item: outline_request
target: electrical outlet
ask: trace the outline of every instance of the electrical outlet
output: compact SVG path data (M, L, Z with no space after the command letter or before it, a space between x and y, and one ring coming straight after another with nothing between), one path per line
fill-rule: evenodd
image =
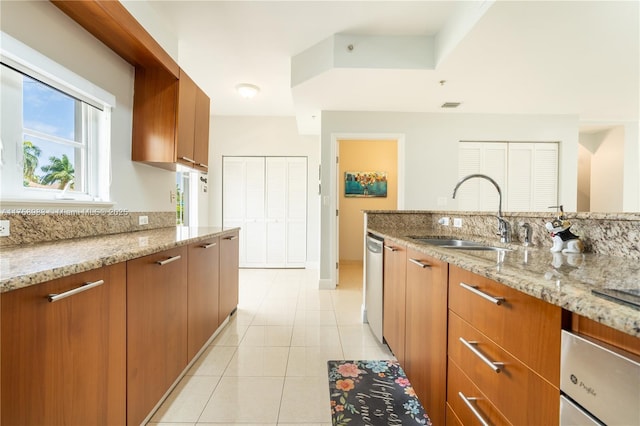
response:
M10 236L10 221L8 220L0 220L0 236Z
M453 226L458 228L462 227L462 218L454 218L453 221Z
M148 220L148 216L144 215L140 215L142 216L139 216L139 225L147 225L149 223Z
M439 225L448 226L450 225L450 218L448 217L443 217L438 220Z

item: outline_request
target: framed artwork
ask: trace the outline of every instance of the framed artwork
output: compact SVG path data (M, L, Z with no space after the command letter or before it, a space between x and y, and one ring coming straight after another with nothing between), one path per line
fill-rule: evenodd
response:
M345 172L345 197L387 197L387 177L386 172L349 172Z

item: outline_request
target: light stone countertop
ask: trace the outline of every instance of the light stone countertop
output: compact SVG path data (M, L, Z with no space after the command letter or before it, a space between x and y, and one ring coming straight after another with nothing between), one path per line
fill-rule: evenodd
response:
M178 226L100 236L0 248L0 293L6 292L81 272L90 270L159 252L171 248L201 241L211 237L228 235L240 228L198 227L182 227Z
M551 253L548 248L525 247L516 245L509 246L514 251L478 251L442 248L414 241L408 236L432 236L433 232L426 232L369 227L369 231L396 243L494 280L525 293L636 337L640 337L640 310L594 295L591 290L601 288L640 290L640 263L632 259L590 253L565 255L560 253ZM490 241L491 245L500 246L500 242Z

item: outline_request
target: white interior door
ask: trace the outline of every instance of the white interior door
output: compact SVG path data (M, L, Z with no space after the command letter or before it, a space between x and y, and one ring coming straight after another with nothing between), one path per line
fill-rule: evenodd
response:
M288 266L295 267L303 267L306 261L307 233L307 159L301 157L287 158L287 178L286 233L287 237L286 246L286 262Z
M267 263L271 266L286 266L286 214L287 192L287 162L286 158L280 157L270 157L266 159L266 215L267 237Z
M223 227L241 227L240 250L240 267L304 267L306 262L307 206L307 159L303 157L223 157Z

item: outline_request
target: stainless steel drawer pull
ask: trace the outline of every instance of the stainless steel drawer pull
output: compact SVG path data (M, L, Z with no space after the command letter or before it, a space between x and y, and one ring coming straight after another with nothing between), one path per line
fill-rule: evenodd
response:
M470 285L463 282L459 282L460 286L485 299L497 305L501 305L506 299L502 297L497 297L489 295L479 290L478 290L477 286Z
M227 237L223 238L226 240L234 240L238 238L238 236L236 235Z
M206 249L213 247L217 245L217 243L208 243L210 244L205 244L200 247Z
M191 163L195 164L196 162L196 161L187 157L183 157L185 156L181 157L180 158L180 159L185 161Z
M104 284L104 280L100 280L93 282L87 282L78 287L60 294L48 294L47 298L49 302L54 302L85 291L98 286Z
M421 267L422 268L430 268L431 266L431 265L420 261L416 259L410 258L409 261Z
M390 251L393 252L398 251L398 249L392 246L384 245L384 247L385 249Z
M479 400L479 398L473 397L467 397L459 390L458 394L465 404L472 412L479 422L484 426L490 426L490 423L485 420L484 418L472 402L473 401Z
M161 266L165 265L178 260L182 258L181 257L180 255L177 255L161 261L156 261L157 264Z
M501 362L496 362L492 361L476 348L478 342L474 341L467 341L463 338L459 337L460 342L462 343L470 350L487 365L496 373L501 373L501 368L505 364Z

